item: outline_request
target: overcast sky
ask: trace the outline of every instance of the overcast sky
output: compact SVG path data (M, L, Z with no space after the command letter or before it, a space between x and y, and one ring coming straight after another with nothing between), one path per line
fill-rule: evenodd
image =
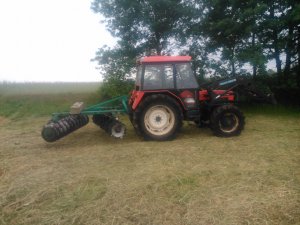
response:
M105 29L104 25L100 24L100 15L95 14L91 11L90 6L91 1L87 0L12 0L0 0L0 81L100 81L101 77L98 70L95 69L97 63L89 61L95 56L96 50L105 44L113 46L115 42Z

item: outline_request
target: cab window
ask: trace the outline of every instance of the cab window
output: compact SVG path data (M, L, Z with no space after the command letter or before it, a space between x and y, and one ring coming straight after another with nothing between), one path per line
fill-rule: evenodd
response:
M141 65L137 67L137 72L135 86L136 86L136 90L140 90L141 84L142 70L142 66Z
M191 89L198 88L198 84L196 79L192 72L191 65L190 63L179 63L175 65L176 71L176 80L177 88L180 89L187 89L185 88Z
M143 90L168 89L170 89L174 88L174 72L173 65L171 64L152 64L150 65L145 65L144 81Z

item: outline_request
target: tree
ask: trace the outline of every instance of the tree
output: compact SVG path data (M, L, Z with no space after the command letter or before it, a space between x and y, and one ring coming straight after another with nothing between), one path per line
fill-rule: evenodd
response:
M263 53L263 46L260 42L259 35L260 30L259 23L265 10L267 6L260 1L256 0L249 0L244 2L244 4L240 5L241 13L240 17L242 22L246 25L245 28L245 38L241 41L243 42L242 47L239 53L239 60L245 63L249 63L252 67L252 75L254 79L258 74L266 74L266 69L265 64L267 63L267 59Z
M292 64L297 61L297 55L299 51L299 41L297 41L297 30L300 25L300 4L293 0L278 0L270 1L264 0L265 4L267 5L267 9L263 16L260 26L261 33L260 35L261 39L264 44L264 48L269 51L267 51L267 56L271 59L275 59L276 64L277 72L280 76L284 76L284 80L287 80L291 69ZM284 71L281 70L284 64ZM285 61L282 60L285 58Z
M95 59L98 63L104 75L104 81L112 83L118 80L126 81L130 76L134 70L136 58L144 55L154 48L159 56L163 53L172 53L174 49L172 49L176 34L175 30L179 30L180 21L184 19L183 13L184 9L181 0L100 0L94 0L92 4L92 8L94 12L99 13L104 16L104 22L109 32L118 39L118 44L113 48L101 47L96 53Z
M285 46L285 56L286 54L285 61L284 75L287 79L290 73L292 64L296 62L300 60L299 57L299 50L300 46L299 42L300 16L300 3L296 4L295 1L288 1L288 5L287 12L285 18L285 26L287 30L285 39L286 43ZM299 62L298 62L298 66L300 65Z
M101 94L102 98L108 98L117 96L123 94L128 94L129 90L133 88L133 83L131 78L131 74L134 73L136 51L133 49L121 48L119 45L114 48L110 48L105 45L96 52L96 57L93 59L98 62L100 68L99 68L104 79L103 84L101 88Z
M118 43L121 48L125 47L135 49L141 54L148 50L155 49L157 54L161 54L163 50L168 52L173 50L168 48L171 41L174 36L174 30L177 29L181 19L183 19L181 11L182 7L181 0L139 0L134 1L130 0L95 0L92 4L92 8L96 13L100 13L105 17L104 22L113 36L119 39Z
M118 0L93 0L92 7L93 11L101 14L105 17L103 21L112 35L118 39L118 44L113 48L102 47L97 51L95 59L99 64L104 74L105 81L110 82L119 80L126 81L134 71L136 57L142 56L154 48L158 54L189 54L194 58L193 69L200 79L204 78L206 74L222 76L233 76L243 73L245 66L251 65L253 78L261 74L266 74L266 65L269 60L275 60L277 70L277 74L284 76L286 82L293 68L298 65L299 72L300 52L300 4L293 0L248 0L242 1L236 0Z
M194 19L195 23L191 27L191 34L206 38L206 48L209 53L213 53L220 52L220 59L223 63L222 64L228 67L227 69L232 76L236 75L238 69L246 62L250 62L255 68L259 64L264 64L263 60L258 57L255 52L258 48L256 44L256 35L254 32L256 18L254 15L261 9L256 5L254 1L222 0L217 0L213 1L207 0L203 0L199 1L195 1L194 4L198 4L198 11L196 15L201 13L201 20ZM251 40L251 45L249 45L249 40Z

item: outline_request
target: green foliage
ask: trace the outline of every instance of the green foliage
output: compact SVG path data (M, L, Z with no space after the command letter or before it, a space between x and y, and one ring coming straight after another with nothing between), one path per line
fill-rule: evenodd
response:
M182 4L180 0L163 0L165 1L157 0L133 1L127 0L123 1L117 0L108 1L100 0L95 0L92 4L92 8L96 13L100 13L105 17L104 21L108 29L113 36L118 38L118 44L113 48L109 48L105 45L97 51L95 59L98 63L102 72L104 79L104 83L100 91L103 98L107 98L123 94L127 94L133 87L133 83L131 77L135 70L136 58L143 55L153 49L160 55L163 49L165 52L172 51L171 46L174 35L174 30L178 29L178 21L182 20Z
M99 91L101 98L101 100L106 100L110 98L115 97L122 95L126 95L130 93L131 89L132 91L134 87L134 81L132 80L121 80L111 79L105 82L104 82Z
M105 47L102 48L98 50L96 58L94 60L98 61L98 63L100 66L104 80L104 83L106 83L118 81L125 81L130 78L131 74L135 71L135 60L136 52L133 48L132 50L119 48L112 49L105 46Z
M147 54L151 49L155 49L158 54L187 54L193 56L193 70L202 82L207 77L215 76L217 77L242 75L263 76L267 75L266 66L271 59L275 62L277 75L281 81L278 85L284 84L290 87L292 81L299 89L300 71L296 72L296 78L291 79L293 69L298 67L300 60L300 19L299 15L300 9L300 4L292 0L276 0L272 1L262 0L248 0L244 1L234 0L192 0L186 1L172 0L112 0L108 1L100 0L94 0L91 9L105 17L103 21L112 35L118 39L117 45L112 48L102 47L96 54L95 60L100 64L107 85L119 86L115 84L118 80L123 82L133 77L136 58Z
M181 20L183 15L182 10L182 4L180 0L146 0L140 1L122 0L113 0L109 1L103 0L95 0L92 4L92 8L96 13L100 13L105 17L104 21L112 35L118 38L118 45L123 49L131 50L134 49L139 53L143 53L148 50L155 49L159 55L162 50L166 50L169 46L171 39L174 35L174 29L178 28L177 22Z

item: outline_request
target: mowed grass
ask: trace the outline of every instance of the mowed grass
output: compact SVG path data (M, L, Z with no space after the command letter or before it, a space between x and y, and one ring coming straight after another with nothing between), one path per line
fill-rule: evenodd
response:
M41 115L18 117L0 116L0 224L162 224L179 225L219 224L300 224L300 115L298 110L285 110L281 107L271 108L246 109L246 126L244 131L239 137L229 138L215 138L208 128L199 129L192 124L186 123L176 139L168 142L145 142L138 137L126 117L120 117L127 126L127 134L123 140L113 139L92 123L78 130L66 137L52 144L44 142L40 136L41 127L48 121L49 117Z

